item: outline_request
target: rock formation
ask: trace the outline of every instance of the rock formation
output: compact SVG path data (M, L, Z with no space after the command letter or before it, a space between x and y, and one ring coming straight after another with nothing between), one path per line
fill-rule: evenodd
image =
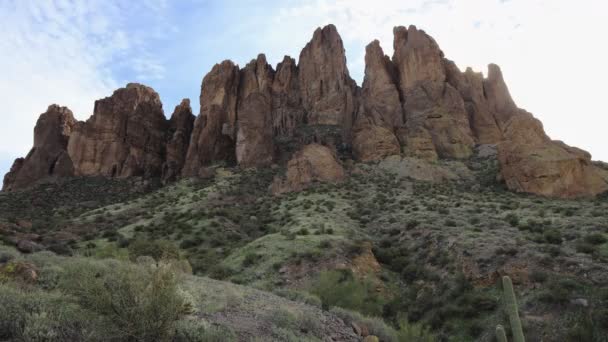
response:
M354 93L356 86L355 82L350 78L346 63L345 53L342 41L334 25L329 25L315 31L312 39L300 53L298 69L299 85L301 93L303 106L307 113L307 123L313 125L339 125L344 129L345 135L349 135L352 124L354 113L356 107Z
M520 110L505 124L504 132L505 140L498 145L498 157L501 167L501 174L510 190L554 197L570 198L594 196L608 190L608 183L599 170L591 162L591 157L587 152L569 146L559 141L552 141L546 136L541 123L530 114Z
M68 144L68 152L74 164L75 175L90 176L126 177L135 176L156 177L161 175L165 152L165 140L167 125L159 95L151 88L138 84L131 83L124 88L116 90L112 96L96 101L93 116L85 122L79 122L75 127Z
M176 107L169 122L169 130L168 135L169 139L166 146L166 156L162 172L162 179L166 182L175 180L179 175L184 164L189 145L195 117L192 113L189 99L183 99L181 103Z
M230 161L235 161L236 121L236 110L238 93L239 69L232 61L224 61L220 64L216 64L204 78L202 82L200 100L201 106L200 113L195 122L185 164L181 173L185 176L197 176L202 167L212 162L225 160Z
M68 144L68 140L76 122L71 111L68 108L55 105L50 105L45 113L41 114L36 124L34 131L34 143L33 147L25 158L18 158L14 163L10 171L4 178L3 190L9 191L15 189L25 187L41 179L54 176L60 177L73 175L74 169L66 150Z
M488 80L484 80L483 74L474 72L471 68L467 68L465 72L461 73L457 66L452 61L446 60L446 66L448 82L459 91L463 99L468 114L468 118L475 141L479 144L497 144L502 138L502 133L496 119L495 110L490 104L493 98L487 99L484 83L492 88L492 83ZM494 69L490 66L490 70Z
M305 146L293 156L287 165L287 170L285 178L276 177L271 187L271 192L276 195L287 192L298 191L304 189L317 181L322 182L339 182L343 180L345 176L345 171L337 159L334 152L329 148L325 146L317 144L311 144Z
M388 56L385 55L377 40L367 45L365 59L366 65L361 98L361 103L353 130L353 138L352 147L355 158L362 161L369 161L380 160L389 155L400 154L400 145L394 131L403 127L404 122L403 111L395 78L396 71Z
M371 123L358 121L354 129L352 147L354 157L358 160L363 162L376 161L381 160L388 156L401 154L399 142L393 132L389 129L383 126L375 125Z
M365 49L365 78L360 89L350 77L343 44L335 26L329 25L315 31L311 40L301 51L298 63L287 55L274 71L262 53L242 69L228 60L214 66L201 82L200 113L195 119L187 99L177 106L170 120L166 120L158 94L152 88L132 83L114 92L112 96L96 102L93 116L85 122L75 122L69 110L52 105L36 125L34 147L27 157L17 159L4 180L3 190L19 189L49 176L61 176L160 177L165 183L181 177L201 176L208 173L208 166L217 162L243 167L266 167L273 163L287 163L287 177L275 180L272 191L278 193L303 189L314 181L338 181L345 175L336 155L365 162L379 162L392 155L394 160L408 160L393 165L417 165L411 157L432 161L439 159L468 159L476 145L498 146L496 155L501 165L500 175L508 187L515 191L568 198L595 195L608 190L608 171L592 163L588 153L548 138L538 120L515 105L499 67L490 63L486 77L468 68L462 73L453 61L447 60L434 39L414 26L394 28L393 58L385 55L378 41L372 41Z
M256 167L267 166L272 163L274 150L273 141L272 108L272 89L274 73L273 68L266 62L266 58L262 53L257 59L250 62L241 72L237 109L238 119L237 124L236 157L237 163L243 167Z
M436 42L422 30L418 30L414 25L407 28L397 26L394 30L394 48L395 52L392 60L398 71L398 79L401 95L404 102L405 119L409 133L414 131L418 140L430 136L437 155L441 157L454 158L468 158L471 154L474 143L464 102L458 91L447 82L446 72L444 64L443 53L439 48ZM408 150L414 155L421 155L409 145ZM421 146L430 146L429 142L422 142Z
M294 130L299 126L303 124L305 120L305 111L303 107L299 88L298 73L298 69L295 60L289 56L285 56L282 62L277 65L276 71L272 85L272 118L273 136L280 138L287 138L293 136Z

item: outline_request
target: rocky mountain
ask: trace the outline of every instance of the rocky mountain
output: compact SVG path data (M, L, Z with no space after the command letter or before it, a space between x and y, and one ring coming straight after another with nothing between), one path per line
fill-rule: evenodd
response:
M477 146L496 145L500 170L497 176L513 191L565 198L595 196L608 190L605 172L594 165L589 154L547 137L540 122L514 103L498 66L490 63L487 77L468 69L464 72L446 58L434 39L415 26L394 28L393 58L385 55L378 40L366 46L364 82L360 88L350 76L343 43L335 26L329 25L315 31L311 40L301 51L298 62L287 56L274 69L262 54L242 68L228 60L215 65L202 81L199 113L195 119L187 99L178 106L170 119L166 120L159 96L152 88L133 83L96 102L93 115L85 122L76 122L68 108L52 105L39 119L35 129L34 146L26 158L18 158L4 179L3 190L10 191L26 187L40 180L70 176L88 176L161 178L165 181L206 175L210 166L219 162L246 168L285 164L295 178L301 178L300 162L303 158L316 167L336 167L324 161L313 161L317 157L327 159L328 154L307 144L325 145L339 159L363 162L378 161L393 155L431 160L468 160ZM301 189L298 184L286 188Z

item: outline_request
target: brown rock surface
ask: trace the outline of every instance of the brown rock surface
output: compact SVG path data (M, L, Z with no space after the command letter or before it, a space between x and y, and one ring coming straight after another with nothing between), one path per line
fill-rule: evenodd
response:
M295 129L305 121L305 111L303 107L299 88L298 75L298 70L295 59L285 56L282 62L278 63L272 86L272 107L273 135L276 137L291 137Z
M375 125L368 122L359 122L367 119L361 119L356 125L354 129L352 147L354 157L358 160L364 162L375 161L383 159L388 156L401 154L399 142L393 132L384 126Z
M56 176L60 177L73 175L73 166L66 150L68 144L68 140L76 122L71 111L68 108L55 105L50 105L45 113L41 114L36 124L34 131L34 143L33 147L25 158L20 158L16 160L4 179L3 189L8 191L20 188L26 187L39 180L50 177Z
M166 147L166 158L163 166L162 177L163 181L173 181L178 177L184 164L189 145L195 117L192 112L189 99L183 99L179 105L175 109L169 122L168 141Z
M151 88L140 84L130 83L124 88L118 89L109 97L96 101L93 115L85 122L79 122L75 127L68 144L68 152L74 164L76 175L92 176L99 175L111 177L121 177L140 176L151 177L160 176L165 155L165 148L167 125L159 95Z
M365 60L366 64L363 86L361 93L361 101L353 133L352 149L355 158L363 162L380 160L390 155L400 154L400 144L393 130L403 127L403 111L395 79L396 71L389 57L385 55L377 40L375 40L366 47Z
M345 176L345 171L337 159L334 152L329 148L325 146L317 144L311 144L303 147L300 151L296 152L288 164L285 178L276 177L271 187L271 192L276 195L287 192L300 191L311 185L314 181L327 182L339 182L343 180Z
M236 110L238 93L239 69L232 61L225 60L220 64L216 64L204 78L202 83L200 100L201 106L200 113L195 122L185 164L182 172L182 176L197 176L202 167L216 161L235 161L236 119Z
M593 196L608 191L608 184L599 171L591 162L591 157L587 152L569 146L559 141L552 141L545 134L541 123L530 114L524 111L520 111L504 125L504 132L505 140L498 145L498 157L501 167L501 175L510 190L552 197L571 198Z
M518 110L512 98L504 80L501 69L496 64L490 64L488 67L488 77L484 81L484 91L488 100L489 108L493 113L500 127L504 130L504 127L511 117L517 114Z
M386 127L392 130L404 124L404 116L401 102L399 96L399 91L396 82L396 69L389 57L385 55L378 41L376 39L366 47L365 64L365 75L362 88L362 100L366 116L370 118L372 124Z
M273 69L266 61L266 57L262 54L252 61L241 71L237 109L238 119L237 124L236 155L237 163L243 167L257 167L266 166L272 163L274 150L273 139L272 108L272 89L274 73Z
M314 125L342 125L346 135L350 132L355 108L354 97L355 82L350 78L346 63L345 53L342 41L334 25L329 25L315 31L312 39L300 53L298 69L299 85L303 106L307 113L307 123Z
M502 138L502 133L495 118L495 110L490 108L490 104L496 101L486 99L486 94L484 90L484 79L482 74L474 72L471 68L467 68L465 72L461 73L455 63L449 60L445 60L448 82L458 90L464 101L465 107L468 113L471 129L475 137L475 141L479 144L497 144Z
M468 115L464 106L464 102L458 91L446 81L447 77L443 59L443 53L434 40L423 31L411 26L407 29L403 27L395 27L394 32L394 51L393 62L397 68L401 97L404 101L405 120L409 131L420 133L427 129L438 156L452 158L466 158L471 155L474 142L468 120ZM418 134L418 139L422 139L425 134ZM422 143L424 147L429 143Z

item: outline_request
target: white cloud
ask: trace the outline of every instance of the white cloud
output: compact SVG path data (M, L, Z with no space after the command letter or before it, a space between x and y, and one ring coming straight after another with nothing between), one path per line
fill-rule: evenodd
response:
M601 0L442 0L435 1L421 0L376 0L372 2L361 0L316 0L312 1L286 3L275 19L276 30L269 30L264 37L272 52L279 48L281 40L290 48L297 42L301 48L310 37L311 28L331 23L336 25L345 43L350 72L358 82L362 81L364 46L374 39L379 39L386 53L392 55L392 27L399 25L414 25L426 31L436 39L448 58L452 59L462 68L469 66L485 73L487 64L493 62L499 64L514 97L519 106L532 112L542 120L549 135L588 150L598 159L608 160L608 147L605 130L608 125L608 109L603 100L608 69L604 67L608 56L608 45L604 44L608 23L605 18L608 8L608 3Z
M5 0L0 3L0 67L2 74L0 81L0 102L2 106L0 133L0 156L4 159L25 155L31 146L33 138L32 134L36 119L52 103L68 106L78 119L87 119L91 114L95 100L109 95L125 81L111 69L124 64L126 71L133 72L142 78L163 78L164 67L147 52L147 41L164 36L166 24L162 15L167 5L165 0L150 0L133 2L96 0L81 1L75 0ZM135 20L140 20L148 25L142 25ZM131 65L130 60L137 61Z

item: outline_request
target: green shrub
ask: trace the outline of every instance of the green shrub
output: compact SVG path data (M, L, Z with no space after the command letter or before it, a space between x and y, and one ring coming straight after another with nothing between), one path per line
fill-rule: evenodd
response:
M562 242L562 236L559 230L555 229L550 229L552 230L546 230L543 234L545 241L552 244L561 244Z
M101 325L97 326L99 319L90 313L81 309L67 298L59 294L52 294L34 289L27 292L8 285L0 285L0 340L61 342L59 341L84 341L101 340L95 333L104 333Z
M242 263L243 267L249 267L253 265L259 260L261 256L258 254L251 252L247 254L246 254L244 259Z
M608 242L608 240L603 234L599 233L592 233L585 236L584 241L589 244L596 245L604 244L604 243Z
M178 291L176 275L165 264L155 268L138 267L134 265L116 262L96 263L78 260L65 265L66 272L59 287L74 297L83 308L102 316L118 337L128 340L145 341L169 341L174 332L175 322L186 312L187 304Z
M437 339L425 326L420 323L411 323L404 319L399 320L399 329L397 332L398 340L401 342L411 341L424 342L433 342L437 340Z
M360 312L369 315L381 315L384 301L377 293L375 287L370 281L357 279L350 270L338 270L334 271L325 271L320 274L318 280L311 291L320 298L324 309L328 309L335 306Z
M166 240L155 240L137 239L129 245L128 249L131 260L136 260L140 256L149 256L153 258L157 261L164 259L179 259L180 257L179 248L171 242Z

